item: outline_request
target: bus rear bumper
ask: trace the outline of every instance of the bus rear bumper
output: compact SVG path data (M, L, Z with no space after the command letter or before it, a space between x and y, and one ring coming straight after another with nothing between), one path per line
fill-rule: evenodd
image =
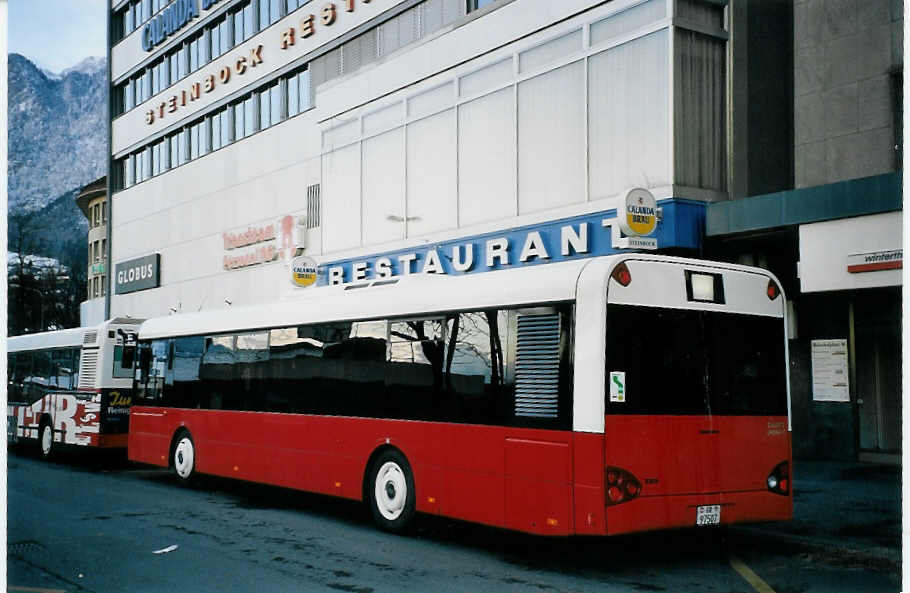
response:
M696 517L700 506L718 505L720 509L719 525L725 525L772 521L792 520L792 496L783 496L764 490L726 493L642 497L607 508L606 530L608 535L674 528L696 527Z

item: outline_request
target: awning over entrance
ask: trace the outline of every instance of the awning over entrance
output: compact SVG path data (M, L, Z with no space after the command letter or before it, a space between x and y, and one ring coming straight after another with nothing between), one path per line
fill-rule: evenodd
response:
M895 211L902 209L902 173L889 173L881 175L817 186L716 203L708 205L706 216L706 235L710 237L765 230L815 222Z

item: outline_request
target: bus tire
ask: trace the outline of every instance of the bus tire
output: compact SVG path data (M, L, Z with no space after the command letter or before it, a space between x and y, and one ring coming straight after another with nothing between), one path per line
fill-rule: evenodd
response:
M38 450L39 454L43 460L49 460L52 456L54 448L53 445L53 428L50 422L46 419L43 419L39 427L38 436Z
M171 450L171 467L179 482L188 485L192 483L195 477L195 446L194 441L189 431L182 429L175 434Z
M403 533L411 526L416 506L416 494L412 470L405 456L399 450L389 449L378 455L372 465L367 484L367 499L375 522L383 530L394 533Z

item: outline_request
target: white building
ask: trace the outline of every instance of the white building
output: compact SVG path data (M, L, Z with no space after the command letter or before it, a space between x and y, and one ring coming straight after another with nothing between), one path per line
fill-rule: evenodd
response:
M303 252L319 265L318 283L422 272L458 274L608 253L625 245L613 220L629 188L646 188L657 198L663 217L652 237L632 244L697 254L703 232L704 202L726 198L729 161L727 153L728 6L710 0L300 0L112 0L111 247L114 265L109 315L143 317L277 300L292 292L290 260Z

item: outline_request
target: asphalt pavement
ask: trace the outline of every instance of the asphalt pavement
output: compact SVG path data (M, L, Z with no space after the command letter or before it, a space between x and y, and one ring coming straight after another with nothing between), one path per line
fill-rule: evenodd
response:
M197 488L181 488L165 470L114 460L62 457L49 464L17 451L10 456L8 470L8 592L92 592L229 591L394 593L412 591L523 593L527 591L631 593L647 591L750 593L874 593L900 590L900 473L897 467L860 464L795 462L795 519L791 522L761 524L723 529L692 529L603 538L539 538L440 518L420 517L416 531L405 538L377 531L362 506L353 502L231 480L207 479Z
M823 461L797 461L792 469L794 492L794 520L787 522L766 523L732 528L731 535L751 540L756 544L763 544L793 551L824 555L832 559L846 559L877 567L883 570L901 572L901 468L896 465Z

